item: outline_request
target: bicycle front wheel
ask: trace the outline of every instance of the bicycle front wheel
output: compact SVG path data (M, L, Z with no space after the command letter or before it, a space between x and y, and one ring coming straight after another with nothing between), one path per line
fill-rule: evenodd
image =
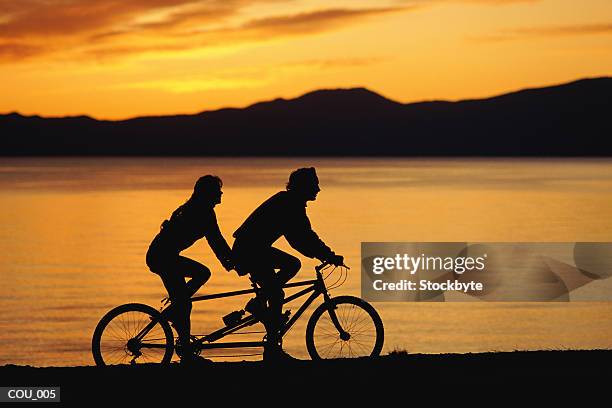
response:
M320 305L313 313L308 323L306 333L306 343L309 354L313 360L340 358L375 357L380 355L384 341L384 330L382 320L376 311L370 304L359 298L350 296L340 296Z
M160 313L152 307L142 304L132 303L119 306L111 310L101 319L96 328L92 340L92 352L96 365L100 366L122 364L134 364L149 363L166 364L170 362L174 351L174 338L172 330L168 322L162 318Z

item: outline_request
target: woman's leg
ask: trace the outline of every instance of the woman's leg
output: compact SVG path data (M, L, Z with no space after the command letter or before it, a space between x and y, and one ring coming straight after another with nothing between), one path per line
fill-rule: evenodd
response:
M191 305L184 279L178 272L178 270L171 267L164 272L159 274L171 300L171 304L168 311L170 320L171 320L178 334L180 344L184 347L189 347L190 334L189 315L191 309ZM176 262L173 262L173 266L176 266Z
M167 262L167 272L159 273L172 301L173 315L174 315L173 322L179 336L179 341L185 352L191 352L190 347L190 315L192 307L191 296L209 279L211 274L209 269L205 266L191 259L182 256L178 256L170 262ZM185 277L192 278L185 284Z
M187 291L190 297L197 292L197 290L207 282L211 276L210 270L204 265L187 257L179 256L179 270L184 275L182 276L192 278L186 283Z

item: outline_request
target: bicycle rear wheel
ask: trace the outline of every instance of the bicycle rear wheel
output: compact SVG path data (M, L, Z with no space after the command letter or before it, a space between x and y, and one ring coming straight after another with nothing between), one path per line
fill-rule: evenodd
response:
M350 296L341 296L331 299L331 302L321 304L313 313L308 323L306 333L306 343L309 354L313 360L339 358L374 357L380 355L384 341L384 329L382 321L375 309L368 303L359 298ZM332 313L334 313L341 328L342 332L338 330L333 320Z
M174 351L174 335L168 322L162 317L158 311L151 307L143 304L132 303L119 306L108 312L99 322L94 332L92 340L92 351L95 363L99 366L122 364L136 364L149 363L166 364L170 362Z

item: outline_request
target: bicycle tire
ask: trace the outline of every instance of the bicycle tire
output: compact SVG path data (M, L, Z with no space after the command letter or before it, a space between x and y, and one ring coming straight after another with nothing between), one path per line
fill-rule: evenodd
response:
M95 328L92 340L92 352L94 360L97 366L131 363L146 363L169 364L174 352L174 335L169 323L161 315L157 310L148 305L136 303L130 303L116 307L104 315ZM155 326L142 339L153 344L158 348L150 348L151 352L143 353L139 356L135 356L128 348L128 341L132 338L153 319L157 320Z
M331 302L321 304L313 313L308 322L306 332L306 342L308 353L313 360L318 360L332 358L342 358L375 357L380 355L384 342L384 327L381 319L373 306L359 298L351 296L342 296L331 299ZM343 329L351 335L348 340L341 339L340 334L333 324L329 314L325 315L329 310L330 306L334 307L339 321ZM325 322L320 319L326 315L330 322Z

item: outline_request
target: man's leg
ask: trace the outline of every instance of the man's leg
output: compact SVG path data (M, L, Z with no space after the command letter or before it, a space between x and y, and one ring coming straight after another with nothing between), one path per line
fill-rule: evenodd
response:
M284 296L283 285L296 275L301 266L299 259L276 248L271 248L267 259L272 268L266 276L266 280L265 285L268 287L267 294L269 306L268 313L268 320L269 330L267 327L268 340L271 347L276 348L280 348L280 341L279 332L282 319L282 308L284 301ZM275 268L280 270L276 273L272 272Z
M276 248L271 247L270 258L274 269L280 269L276 274L276 280L280 283L281 287L285 284L297 274L301 267L301 263L299 259L291 255Z
M259 285L268 304L268 309L262 318L262 322L266 329L267 336L266 349L280 349L279 344L280 340L278 332L282 314L282 307L284 298L283 285L297 273L300 268L300 263L298 259L286 253L275 248L262 248L255 245L246 245L238 240L234 243L233 254L238 270L243 274L249 273L253 282ZM280 269L279 273L275 273L275 269Z
M251 274L253 281L257 283L261 288L268 306L264 316L262 316L262 322L266 329L268 345L274 345L278 343L278 318L277 316L281 314L282 309L282 293L278 293L283 289L277 284L274 271L271 267L267 268L260 267L257 271ZM278 301L279 297L281 301Z

